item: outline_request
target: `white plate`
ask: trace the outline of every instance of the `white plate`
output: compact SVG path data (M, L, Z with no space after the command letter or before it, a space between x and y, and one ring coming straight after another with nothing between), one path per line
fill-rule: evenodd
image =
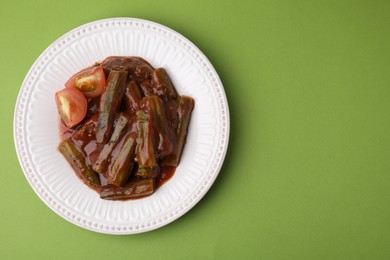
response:
M18 158L25 175L31 186L40 198L55 212L65 219L85 229L108 234L131 234L149 231L165 225L180 217L194 206L207 192L216 178L222 165L227 148L229 135L229 114L227 101L222 84L214 68L202 52L190 41L175 31L159 24L145 20L130 18L114 18L92 22L81 26L65 34L48 47L33 64L23 83L17 100L14 117L14 138ZM142 56L155 67L165 67L179 93L193 97L195 101L195 108L193 112L187 142L181 162L174 176L151 196L143 199L123 202L101 200L99 196L80 181L57 149L59 143L57 110L54 99L54 93L63 88L66 81L75 72L111 55Z

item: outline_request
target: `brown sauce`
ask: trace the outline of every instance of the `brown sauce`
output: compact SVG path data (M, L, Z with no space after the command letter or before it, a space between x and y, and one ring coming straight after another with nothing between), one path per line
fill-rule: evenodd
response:
M174 173L175 173L176 167L172 166L166 166L162 167L160 174L156 179L156 183L155 184L158 189L160 187L173 177Z
M150 64L141 58L137 57L110 57L96 66L102 66L107 76L110 71L124 70L129 71L126 88L126 92L121 100L112 128L114 129L120 115L128 120L120 135L106 157L106 169L113 167L114 162L120 165L124 165L126 161L120 155L129 135L136 140L135 145L137 151L139 144L139 137L136 112L143 110L149 117L149 124L151 124L155 149L155 159L158 165L153 168L157 174L149 173L147 178L140 174L138 164L137 155L131 157L131 167L125 182L116 183L111 177L109 171L100 172L99 168L101 155L110 141L98 142L96 138L99 121L100 110L104 101L100 96L88 99L88 109L84 120L73 128L68 128L60 119L59 126L59 136L61 142L70 139L81 151L86 159L85 162L92 168L96 170L101 187L98 191L102 199L120 200L137 199L151 195L151 193L144 193L133 196L127 196L127 193L136 192L132 185L135 181L141 183L139 187L153 188L152 193L172 178L175 173L176 166L165 166L174 164L164 164L164 157L170 155L178 145L176 137L178 103L176 90L171 86L171 97L162 98L163 92L156 92L156 87L152 77L156 72ZM131 92L130 87L136 83L139 92ZM157 112L151 113L153 105L160 108ZM153 179L153 183L147 183L146 178ZM171 84L169 78L162 83ZM150 95L158 96L153 99L148 99Z

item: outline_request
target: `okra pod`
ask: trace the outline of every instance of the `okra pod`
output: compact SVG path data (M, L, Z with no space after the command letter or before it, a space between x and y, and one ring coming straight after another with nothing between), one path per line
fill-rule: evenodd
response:
M120 106L123 95L125 90L127 77L127 71L111 71L108 77L107 82L107 87L104 93L102 94L100 103L99 114L98 127L96 137L98 143L106 143L111 134L112 128L112 123Z
M128 119L125 115L121 114L116 121L115 127L110 139L108 143L104 145L98 157L93 165L93 168L96 172L104 174L106 173L109 165L109 160L111 156L112 151L117 143L124 130L126 127L129 120Z
M178 100L177 121L177 127L176 132L177 144L173 152L169 155L163 158L162 165L167 166L177 166L179 163L183 148L186 141L187 132L189 123L190 122L191 114L195 104L193 98L185 96L180 96Z
M98 119L98 115L94 114L87 120L85 122L80 128L77 128L72 137L72 141L82 150L85 155L85 157L89 159L90 164L93 165L96 159L100 152L101 145L97 144L95 139Z
M143 110L138 110L136 114L137 118L137 146L136 157L139 167L146 167L144 168L154 167L157 165L156 156L155 158L156 153L154 143L154 134L153 127L150 121L150 115Z
M152 83L154 87L154 93L164 100L165 101L176 99L178 95L176 90L166 72L164 68L159 68L155 70L154 70L152 74Z
M147 168L138 168L137 172L135 172L135 176L145 178L155 178L160 174L160 170L159 166L155 166L157 167Z
M103 174L99 174L99 178L100 180L101 186L105 186L111 183L108 181L108 180Z
M160 98L156 96L149 96L144 98L144 104L145 108L149 110L150 115L155 128L158 134L159 140L155 143L158 143L157 149L158 153L158 157L162 157L170 154L173 150L174 144L176 140L175 140L174 136L173 129L169 127L167 116L164 107L164 105Z
M118 155L114 158L113 158L107 174L107 177L111 183L117 186L122 186L127 180L131 173L131 171L134 165L134 161L136 142L134 134L129 134L124 137L123 142L114 149L119 150Z
M70 165L74 170L76 174L86 185L95 190L97 190L101 187L100 180L98 174L94 172L90 164L86 161L86 157L78 146L69 138L61 142L58 148Z
M147 96L154 95L154 90L150 79L144 79L139 82L139 85L141 89L143 94L145 95L143 96Z
M132 199L149 196L154 193L155 188L154 179L134 179L125 186L127 187L120 187L113 185L108 185L101 188L100 197L107 200L119 200Z
M131 113L135 113L136 110L139 109L139 105L142 99L142 94L140 90L138 85L135 80L131 80L127 85L126 88L123 101L125 111Z
M121 71L127 71L131 74L132 78L141 79L145 79L150 77L153 71L153 67L146 61L140 57L132 56L110 56L105 59L100 65L105 71L107 75L112 70Z
M163 104L159 97L155 96L147 96L149 97L145 97L145 98L149 104L148 105L155 125L161 132L166 133L167 133L168 129L168 123L166 115Z

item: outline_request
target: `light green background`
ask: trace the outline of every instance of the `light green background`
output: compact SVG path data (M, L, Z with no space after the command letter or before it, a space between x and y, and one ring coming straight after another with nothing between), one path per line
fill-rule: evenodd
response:
M188 1L74 1L35 1L0 1L0 69L1 75L0 100L0 163L1 167L0 216L0 259L390 259L390 1ZM24 77L35 60L49 44L66 32L84 23L110 17L137 17L161 23L183 34L197 45L213 63L225 87L231 111L231 140L225 163L217 180L209 192L198 205L180 219L160 229L143 234L128 236L110 236L87 231L65 221L49 209L35 194L28 184L18 163L13 142L13 112L16 98Z

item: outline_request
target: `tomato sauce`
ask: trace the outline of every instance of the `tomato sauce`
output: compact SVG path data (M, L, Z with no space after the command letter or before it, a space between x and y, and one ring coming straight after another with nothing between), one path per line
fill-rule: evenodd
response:
M128 71L125 90L119 100L114 98L119 95L113 95L114 99L107 97L109 91L104 92L101 96L87 98L88 107L85 117L81 122L72 128L68 128L60 118L59 125L59 136L61 142L71 140L70 145L77 146L76 150L80 150L78 157L71 154L63 154L68 161L73 160L73 168L77 172L78 163L83 167L83 171L90 171L97 176L97 182L100 182L100 188L96 189L102 199L119 200L137 199L150 195L172 178L175 173L176 167L166 165L177 165L178 160L174 163L164 160L175 152L180 151L176 131L179 127L177 115L179 110L178 95L165 71L161 68L155 70L148 62L138 57L109 57L101 63L94 65L103 67L106 77L113 71L117 73ZM112 116L108 140L100 141L97 137L99 129L102 125L102 113L108 113ZM106 112L107 104L114 104L120 102L116 109ZM139 112L145 113L145 119L140 119ZM148 160L155 162L147 165ZM84 157L78 162L77 161L80 157ZM111 103L106 103L109 99Z
M160 174L156 179L156 183L155 184L158 189L160 187L173 177L174 173L175 173L176 167L172 166L166 166L162 167Z

